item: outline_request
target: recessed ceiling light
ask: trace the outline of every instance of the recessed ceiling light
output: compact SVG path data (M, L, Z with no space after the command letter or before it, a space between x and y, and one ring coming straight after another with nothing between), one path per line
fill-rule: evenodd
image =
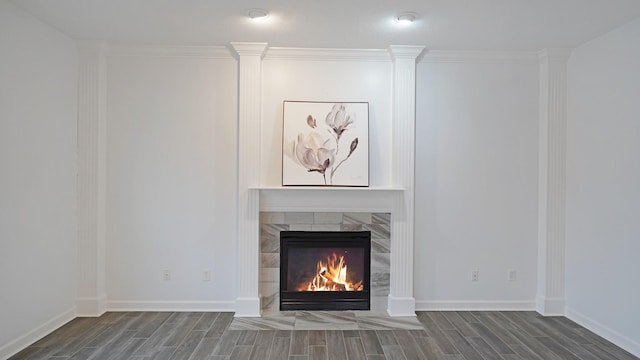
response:
M410 12L405 12L397 15L395 19L396 21L397 22L401 24L406 25L413 23L417 18L418 17L416 13Z
M265 9L253 8L255 9L250 9L247 11L247 15L250 19L254 20L258 20L265 19L268 15L268 11L264 10Z

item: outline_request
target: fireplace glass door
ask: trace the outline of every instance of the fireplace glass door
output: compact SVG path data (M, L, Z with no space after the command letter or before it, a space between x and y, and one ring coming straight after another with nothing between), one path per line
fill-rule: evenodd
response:
M369 231L349 232L330 232L282 231L280 237L281 260L280 269L280 310L370 310L370 270L371 236Z

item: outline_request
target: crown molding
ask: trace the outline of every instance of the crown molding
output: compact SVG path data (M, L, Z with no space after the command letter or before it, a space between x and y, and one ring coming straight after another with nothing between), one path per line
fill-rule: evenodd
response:
M191 58L227 59L233 59L232 54L226 46L191 46L169 45L140 45L118 44L111 44L107 47L106 56L121 57L129 57L143 56L164 57Z
M312 61L371 61L390 62L390 57L387 51L382 49L347 49L325 48L300 48L278 47L269 48L265 56L265 60L289 60Z
M498 64L505 63L528 64L538 64L539 58L539 53L535 51L478 51L456 50L431 50L424 54L420 62L431 63L479 63Z

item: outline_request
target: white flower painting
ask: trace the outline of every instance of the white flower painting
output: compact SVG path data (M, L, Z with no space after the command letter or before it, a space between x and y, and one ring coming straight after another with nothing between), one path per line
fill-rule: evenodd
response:
M368 111L368 103L341 103L285 101L283 108L283 146L282 185L321 186L369 186Z

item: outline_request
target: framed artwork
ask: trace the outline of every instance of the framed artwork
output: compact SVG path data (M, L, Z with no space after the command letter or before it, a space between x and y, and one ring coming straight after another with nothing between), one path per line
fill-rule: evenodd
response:
M364 187L369 186L369 118L367 102L328 102L284 101L283 108L282 186L355 186Z

